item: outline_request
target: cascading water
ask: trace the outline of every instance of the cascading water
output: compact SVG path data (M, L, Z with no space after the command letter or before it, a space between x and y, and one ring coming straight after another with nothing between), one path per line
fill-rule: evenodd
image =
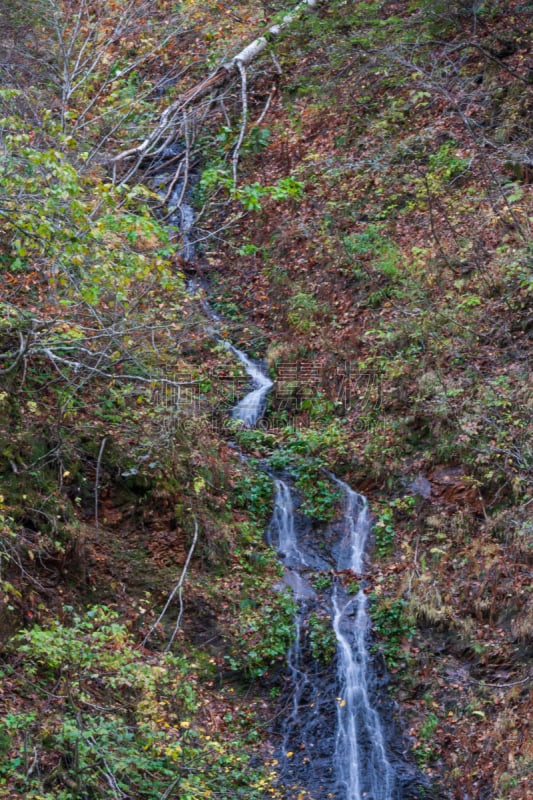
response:
M292 493L288 485L280 480L276 482L275 506L268 536L292 577L286 582L293 587L299 606L297 618L297 635L288 658L292 685L289 714L284 725L282 752L285 777L292 773L311 793L314 800L336 797L340 800L395 800L399 797L393 768L387 757L380 717L372 704L369 683L370 668L367 641L369 626L366 595L362 588L350 595L338 577L334 577L330 595L325 600L336 641L336 676L326 675L310 658L305 646L305 634L311 615L318 609L316 593L305 574L312 570L334 567L334 574L345 570L360 576L364 568L364 550L370 527L368 507L365 499L344 483L330 476L343 491L344 501L343 516L324 533L323 542L330 542L331 558L329 562L316 554L307 540L314 541L311 534L298 538ZM293 578L296 571L299 576L298 582Z
M273 384L272 380L266 375L264 370L250 359L241 351L232 345L227 343L227 346L244 366L246 372L251 379L253 389L233 408L232 415L233 418L239 420L247 427L253 427L264 413L267 395Z
M302 569L308 566L304 557L298 548L294 528L294 509L291 489L283 480L275 480L275 493L273 517L269 530L277 534L275 543L270 537L269 543L275 546L280 558L287 567L295 570Z
M337 727L335 749L337 782L345 800L361 800L366 797L375 800L391 800L394 796L394 771L386 755L384 737L379 715L371 703L368 684L369 658L366 644L369 625L366 594L361 587L355 597L349 595L337 581L332 592L333 626L337 642L337 676L340 699L337 706ZM346 532L337 559L337 570L350 570L357 575L363 573L364 549L370 526L367 502L347 485L335 479L344 492L343 526Z
M370 660L367 645L369 622L366 593L360 587L355 595L345 588L338 573L342 572L357 576L363 574L365 547L371 524L366 499L331 474L330 479L343 491L343 515L317 537L311 521L298 512L297 499L288 482L276 479L273 516L267 533L268 542L276 549L285 569L285 582L292 590L298 605L296 620L296 636L288 655L291 688L287 703L287 714L281 728L282 740L280 751L283 780L296 787L294 797L302 795L301 790L309 792L304 796L318 800L400 800L406 797L387 754L384 733L379 715L372 701ZM252 378L254 387L233 410L233 416L251 427L256 424L264 410L266 396L272 383L262 371L241 352L231 347ZM332 663L326 667L310 656L308 638L311 617L318 610L331 621L336 647L336 673L332 675ZM318 571L333 575L330 592L320 600L309 578Z

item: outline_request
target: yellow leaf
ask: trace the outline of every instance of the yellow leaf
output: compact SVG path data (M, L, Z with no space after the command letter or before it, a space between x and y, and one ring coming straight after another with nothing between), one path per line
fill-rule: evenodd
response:
M194 479L193 483L193 487L196 494L199 494L205 487L205 480L200 476L199 476Z
M337 698L338 703L341 708L345 706L346 704L346 700L341 698Z

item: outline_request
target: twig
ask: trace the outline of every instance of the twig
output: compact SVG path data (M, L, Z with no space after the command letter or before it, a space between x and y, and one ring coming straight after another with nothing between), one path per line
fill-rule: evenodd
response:
M161 207L165 207L174 189L174 188L180 177L183 165L183 160L181 160L173 177L170 183L169 183L167 191L165 195L162 199L160 205Z
M159 800L167 800L176 786L180 781L182 776L178 775L179 776L172 781L172 782L162 795L160 795Z
M99 483L102 459L107 439L106 435L101 442L97 461L95 483L95 507L94 511L95 519L95 529L96 539L98 542L99 534L99 517L98 513L99 495Z
M507 683L490 683L470 678L470 682L475 683L481 686L496 688L507 688L526 683L531 680L531 676L530 675L520 680Z
M4 369L0 369L0 374L4 375L8 374L14 370L17 366L21 359L22 359L27 348L27 339L25 340L21 332L19 330L18 334L19 338L19 348L18 352L10 366Z
M146 378L136 375L116 373L109 373L79 361L75 361L61 357L56 354L48 348L43 348L33 351L46 355L58 369L57 364L61 363L73 368L75 372L83 370L93 374L118 380L128 380L153 385L157 383L179 388L198 384L201 381L194 381L180 382L161 377L155 378Z
M174 630L165 651L168 652L180 627L183 614L183 599L182 592L183 584L186 574L198 537L198 526L196 518L194 518L194 535L192 544L187 556L182 572L178 586L179 586L179 611L178 616Z
M190 148L191 146L190 135L187 113L184 109L183 114L183 129L185 140L185 158L184 162L185 168L185 172L183 177L182 186L179 199L177 204L181 214L182 223L183 225L183 214L181 211L181 206L188 186L190 163Z
M231 121L228 114L226 107L224 103L224 98L221 96L218 97L218 102L226 123L227 128L231 128Z
M277 87L274 86L268 97L263 110L260 115L256 122L254 123L254 127L258 127L263 121L267 114Z
M198 522L194 516L194 532L193 541L190 548L178 582L170 594L159 616L142 641L141 645L144 646L157 626L159 625L176 594L179 592L179 613L175 628L169 643L165 650L167 652L172 644L181 623L181 619L183 614L183 606L182 589L188 567L197 542L198 534Z
M37 747L34 747L34 755L32 763L29 766L26 773L26 779L28 779L32 775L36 768L38 768L38 752Z
M273 51L271 54L271 59L278 74L281 75L283 74L283 71L278 59L277 59L276 55Z

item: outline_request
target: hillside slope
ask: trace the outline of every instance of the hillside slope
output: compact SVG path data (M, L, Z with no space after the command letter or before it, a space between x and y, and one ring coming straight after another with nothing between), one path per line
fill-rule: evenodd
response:
M2 128L0 195L2 295L0 302L0 560L2 671L0 797L42 800L105 797L187 798L284 797L264 732L277 714L294 608L289 594L279 590L280 568L262 538L272 505L272 481L259 467L292 472L308 513L322 521L335 516L339 496L323 475L326 466L368 496L376 519L369 588L377 649L388 663L391 693L417 763L432 781L431 795L456 800L525 800L532 755L528 726L531 643L531 269L531 16L524 2L325 2L298 16L247 69L245 114L240 71L177 115L163 169L156 157L112 161L155 131L162 114L249 43L290 3L42 2L9 1L0 29ZM259 431L233 430L228 411L247 385L241 369L221 339L266 360L276 381ZM169 228L167 211L154 189L163 171L197 209L193 259L183 229ZM215 324L204 303L205 295L222 319ZM244 463L231 442L235 439L251 460Z

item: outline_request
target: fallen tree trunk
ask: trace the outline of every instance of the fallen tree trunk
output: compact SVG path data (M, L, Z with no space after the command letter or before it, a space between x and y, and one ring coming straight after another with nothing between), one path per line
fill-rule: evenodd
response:
M176 137L175 125L185 109L222 86L258 57L276 37L303 13L327 2L327 0L302 0L277 23L270 26L267 31L244 48L228 62L222 65L212 74L183 94L163 112L155 129L138 145L122 152L113 158L114 169L118 163L130 159L136 158L138 163L130 169L128 175L133 174L143 159L156 157L162 153Z

